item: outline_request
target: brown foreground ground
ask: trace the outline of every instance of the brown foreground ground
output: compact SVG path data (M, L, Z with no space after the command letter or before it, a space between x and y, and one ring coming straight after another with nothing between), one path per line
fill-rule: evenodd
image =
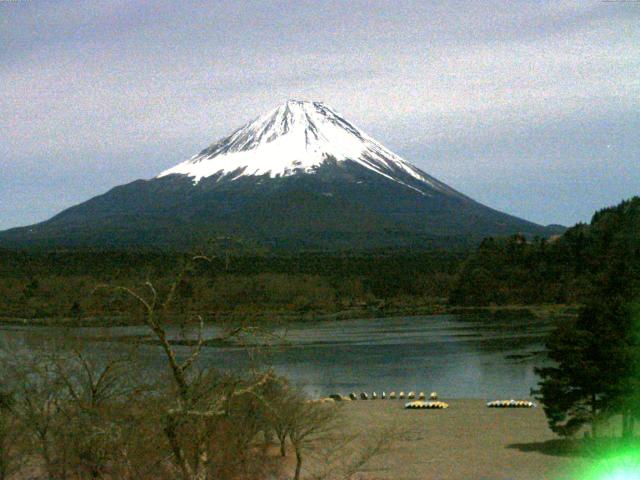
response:
M416 480L440 479L445 480L504 480L577 479L589 460L557 451L558 439L549 429L542 409L488 409L482 400L450 400L447 410L404 410L404 401L397 400L347 401L342 405L345 423L344 428L350 431L373 435L381 429L393 428L396 432L387 450L368 464L362 478L373 479Z

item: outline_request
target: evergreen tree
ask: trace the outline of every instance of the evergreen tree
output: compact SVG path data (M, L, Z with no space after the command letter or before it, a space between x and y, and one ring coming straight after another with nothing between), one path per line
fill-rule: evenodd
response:
M571 436L586 424L591 425L593 436L597 436L597 422L609 409L607 393L609 389L608 380L610 376L608 358L610 353L605 342L616 341L605 337L604 333L606 321L594 311L589 308L584 308L578 320L562 325L549 340L547 344L549 358L557 365L536 370L541 378L540 400L543 405L550 427L554 432L564 436Z
M640 199L636 198L616 207L598 212L594 217L589 233L588 248L590 289L576 321L561 326L551 337L547 345L550 358L556 365L536 370L541 377L541 399L552 431L563 435L571 435L586 423L591 424L593 435L597 434L597 420L617 414L621 414L623 437L633 436L634 422L640 412L640 310L638 300L640 296Z

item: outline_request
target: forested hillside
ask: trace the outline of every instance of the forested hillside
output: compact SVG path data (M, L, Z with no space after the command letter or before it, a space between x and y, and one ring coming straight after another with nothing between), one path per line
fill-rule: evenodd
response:
M303 314L311 312L330 313L354 309L382 311L386 308L408 308L444 305L459 267L466 254L462 252L382 252L352 255L314 253L287 256L217 251L210 252L211 262L197 262L197 268L188 271L180 283L178 303L183 309L213 315L224 313L244 313L259 314L273 312ZM103 284L141 287L148 278L161 288L165 288L172 283L188 257L182 254L164 252L72 250L44 253L0 251L0 317L36 318L93 316L105 310L105 301L94 290L97 285ZM107 315L118 315L127 310L127 306L112 298L106 303Z
M566 231L563 235L550 240L536 239L528 243L522 236L514 236L504 239L485 239L476 251L465 261L451 293L450 303L460 305L570 303L581 303L589 291L589 287L609 262L624 261L629 254L628 248L640 248L640 197L635 197L614 207L606 208L595 213L590 224L579 224Z

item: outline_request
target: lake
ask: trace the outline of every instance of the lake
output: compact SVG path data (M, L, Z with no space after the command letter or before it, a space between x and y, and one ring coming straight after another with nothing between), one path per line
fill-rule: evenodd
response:
M315 397L333 393L399 391L437 391L442 398L511 398L530 397L530 388L535 388L538 380L533 367L545 364L544 341L553 324L553 320L529 317L505 318L485 316L434 315L424 316L294 323L279 332L286 341L266 353L258 353L259 361L270 365ZM216 344L203 347L201 364L232 370L249 365L257 356L248 354L247 349L231 344ZM52 327L2 326L0 338L13 340L30 349L37 349L49 339L68 335L68 329ZM148 330L138 327L90 328L73 329L74 333L89 339L106 336L147 338ZM164 368L162 353L157 345L141 345L139 350L145 361L155 369ZM193 338L195 332L185 332L173 327L170 334L175 338ZM91 346L98 354L114 342L94 341ZM219 335L219 328L209 326L206 330L207 339ZM180 353L185 354L188 347L177 347Z

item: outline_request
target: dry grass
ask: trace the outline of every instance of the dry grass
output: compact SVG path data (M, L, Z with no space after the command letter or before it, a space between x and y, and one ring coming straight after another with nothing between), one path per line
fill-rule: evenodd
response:
M557 447L563 445L548 428L542 409L490 409L485 407L485 402L480 400L449 400L450 408L446 410L403 410L404 401L377 400L349 402L343 406L345 431L366 433L377 431L381 428L395 428L399 433L385 453L373 459L361 478L405 480L419 479L468 480L478 479L495 480L521 480L562 479L575 478L570 473L589 461Z

